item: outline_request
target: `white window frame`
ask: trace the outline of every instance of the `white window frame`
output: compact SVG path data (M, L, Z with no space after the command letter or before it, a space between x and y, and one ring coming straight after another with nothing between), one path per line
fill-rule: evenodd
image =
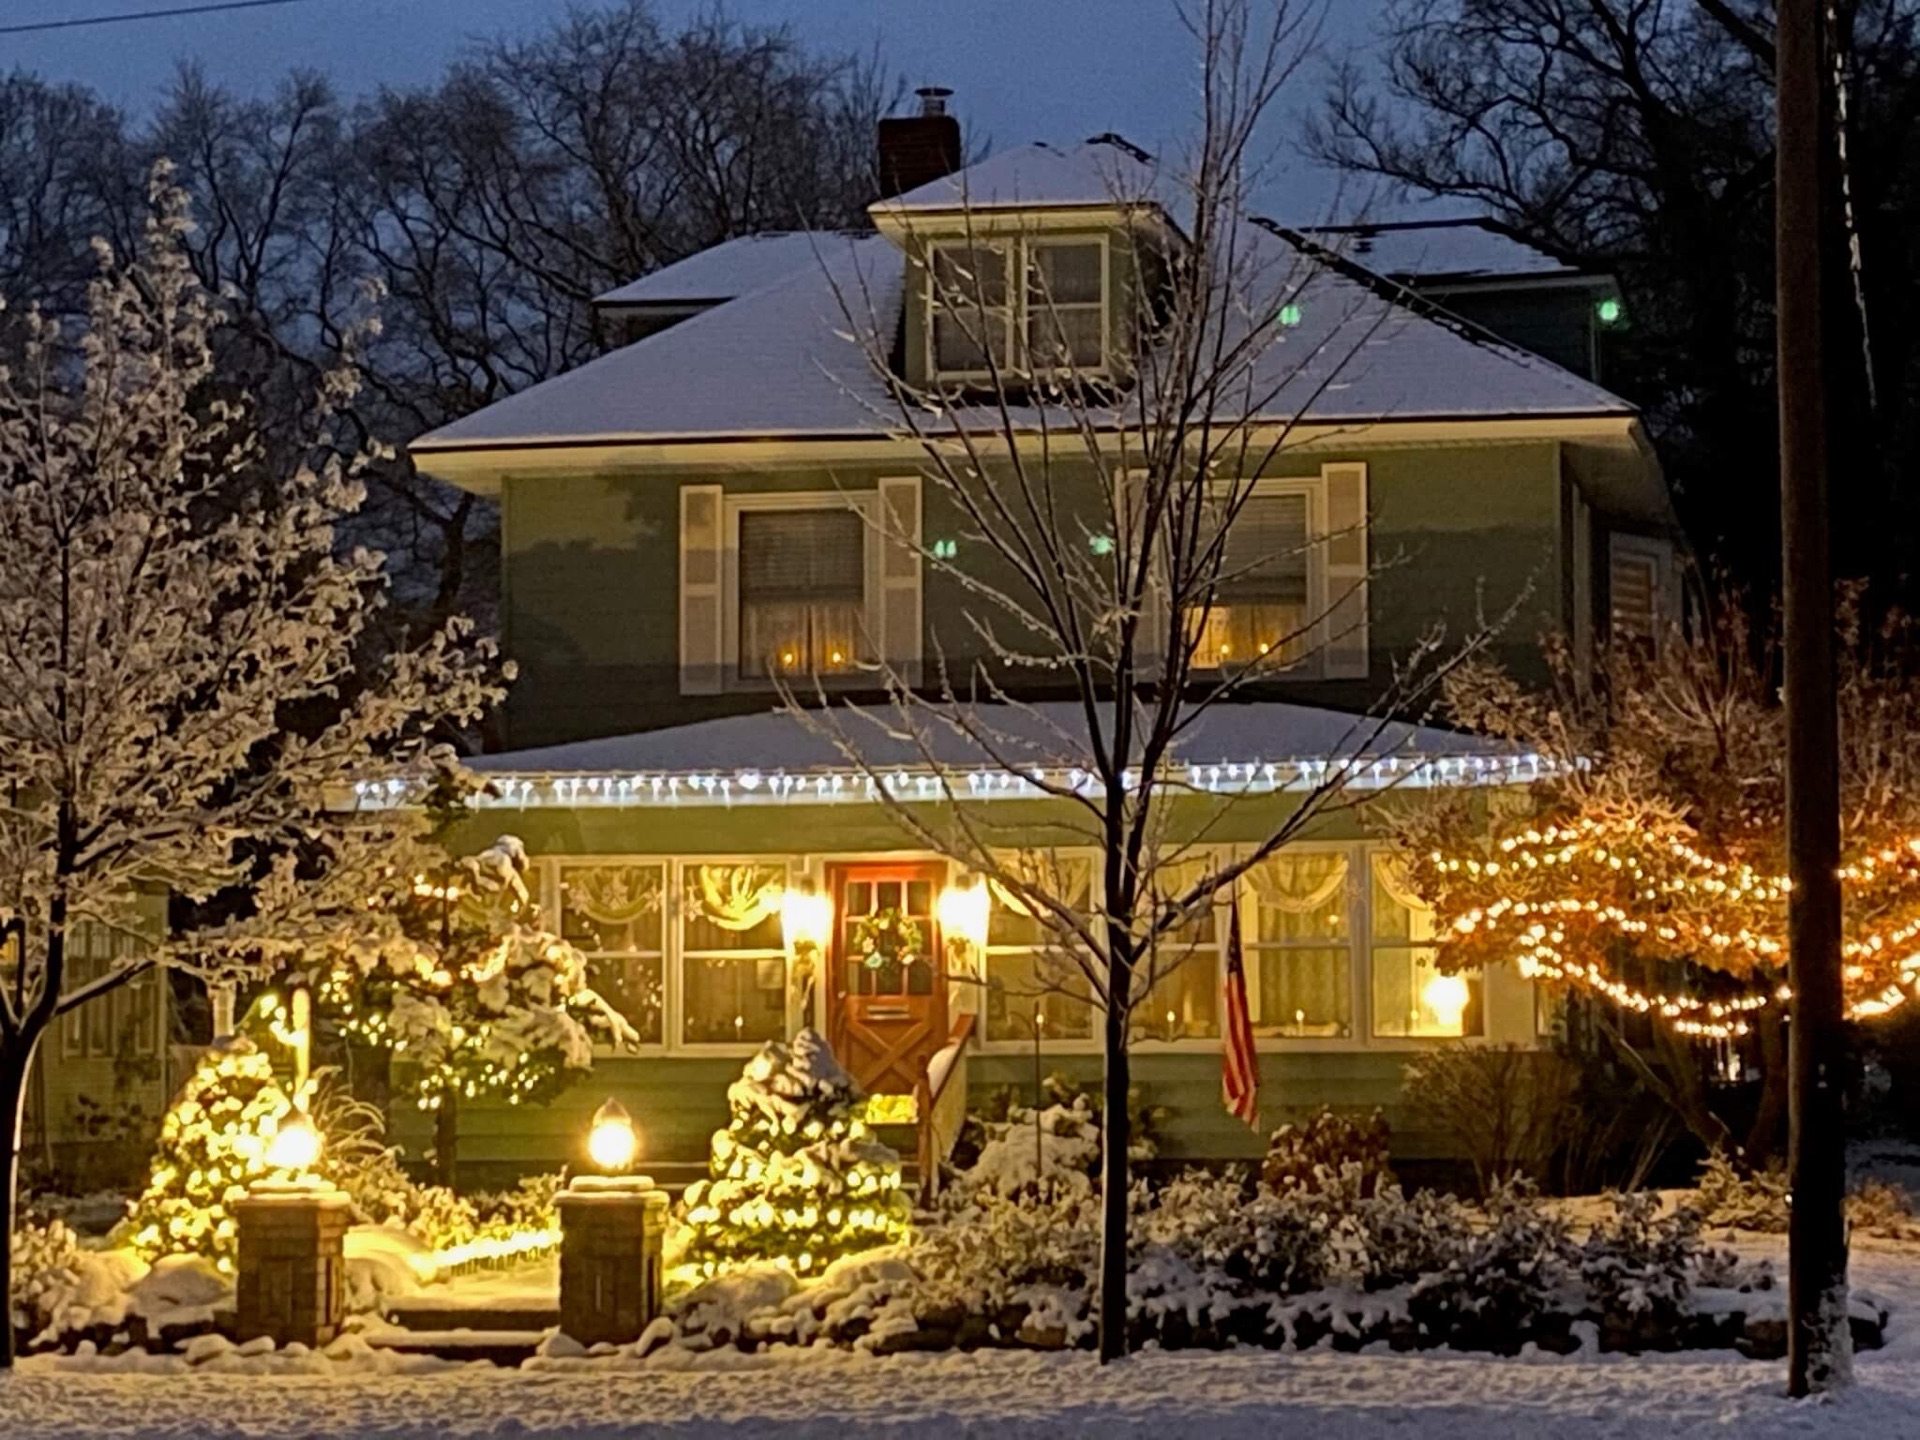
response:
M928 242L926 263L927 289L926 324L924 328L924 373L934 382L990 381L994 372L986 369L948 369L939 367L934 318L941 309L954 310L941 302L934 257L940 250L1000 250L1007 258L1008 305L1007 369L1032 374L1027 336L1031 305L1029 295L1030 251L1035 248L1097 245L1100 250L1101 282L1101 361L1096 365L1072 367L1075 373L1095 378L1109 375L1112 363L1112 245L1107 234L1065 233L1043 236L985 235L972 238L949 238ZM1061 373L1061 367L1051 366L1038 373L1048 375Z
M1070 373L1091 377L1105 377L1111 369L1112 323L1111 299L1112 295L1111 247L1105 235L1093 236L1063 234L1023 240L1021 247L1019 302L1018 353L1029 370L1033 370L1029 335L1034 309L1029 283L1034 266L1032 251L1044 248L1081 248L1097 244L1100 255L1100 293L1097 301L1092 303L1100 315L1100 360L1095 364L1051 367L1035 372L1049 375ZM1088 308L1089 301L1068 304L1061 313L1071 313Z
M1343 894L1347 925L1347 973L1349 1032L1347 1036L1255 1035L1256 1048L1262 1051L1295 1052L1326 1051L1348 1052L1365 1047L1372 1038L1371 1012L1370 937L1359 934L1357 927L1363 921L1370 924L1370 894L1366 885L1368 844L1358 842L1302 843L1285 846L1282 854L1344 854L1348 865ZM1241 894L1240 916L1243 963L1250 966L1262 947L1258 941L1258 900L1247 887ZM1272 948L1333 949L1332 943L1318 945L1303 941L1294 946ZM1252 979L1249 973L1249 1009L1254 999Z
M862 518L864 640L877 658L884 659L884 605L881 542L877 520L878 492L807 491L728 494L723 499L722 605L724 692L764 692L778 689L777 677L749 677L741 674L740 517L744 513L852 510ZM856 667L847 672L817 677L826 687L872 685L872 676ZM796 677L811 685L815 676Z
M661 1040L622 1047L613 1044L596 1031L594 1038L596 1056L604 1057L623 1055L660 1055L670 1050L673 957L670 909L674 879L672 858L656 854L627 853L607 854L580 854L564 853L540 856L539 890L542 926L554 935L562 935L564 926L561 872L567 866L587 867L601 865L659 866L662 870L661 961ZM580 950L590 960L594 955L611 956L622 952Z
M1244 489L1249 499L1277 498L1303 494L1307 501L1307 583L1308 653L1292 665L1267 667L1261 679L1320 679L1325 669L1330 605L1328 591L1328 501L1326 476L1319 476L1261 478L1253 481L1223 482L1218 488L1223 500ZM1200 673L1219 673L1224 667L1208 663L1196 652L1191 667Z
M802 869L801 856L791 852L750 854L701 854L676 857L670 864L672 890L668 896L669 976L668 993L671 1005L664 1028L669 1052L691 1056L749 1056L758 1052L765 1040L757 1039L741 1041L696 1041L685 1038L686 967L689 963L684 934L686 880L690 870L710 865L779 867L785 871L785 886L792 887ZM779 1039L790 1039L799 1029L799 1009L792 985L791 958L783 943L780 953L783 975L784 1034ZM766 959L768 954L751 954L745 958Z

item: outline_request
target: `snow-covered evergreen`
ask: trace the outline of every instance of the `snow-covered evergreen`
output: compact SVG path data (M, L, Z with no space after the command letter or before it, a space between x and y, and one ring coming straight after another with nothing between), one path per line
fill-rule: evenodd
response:
M838 1257L900 1239L910 1213L897 1154L876 1140L859 1113L860 1090L817 1032L805 1028L789 1043L769 1041L728 1088L731 1125L713 1136L709 1178L690 1186L684 1201L689 1234L684 1258L710 1274L726 1265L755 1260L781 1260L802 1273L816 1272Z

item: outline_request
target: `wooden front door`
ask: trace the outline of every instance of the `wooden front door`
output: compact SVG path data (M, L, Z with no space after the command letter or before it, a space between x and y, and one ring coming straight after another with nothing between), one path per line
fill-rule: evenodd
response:
M934 914L936 897L946 870L940 864L842 865L830 869L836 924L831 970L830 1039L841 1061L869 1094L912 1095L932 1056L946 1040L946 989L941 943ZM903 962L887 948L868 954L877 916L883 926L903 917L920 941Z

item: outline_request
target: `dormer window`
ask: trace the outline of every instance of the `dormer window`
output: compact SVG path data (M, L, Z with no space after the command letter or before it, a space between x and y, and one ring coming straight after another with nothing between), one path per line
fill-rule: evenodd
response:
M985 379L992 367L1030 374L1066 371L1102 372L1108 364L1107 244L1103 238L1016 238L935 244L931 249L931 293L929 299L929 372L944 380Z
M1072 241L1028 242L1026 334L1031 367L1036 370L1060 368L1087 370L1104 368L1106 355L1105 246L1102 242Z
M989 372L989 353L993 367L1007 366L1013 349L1013 309L1008 277L1009 245L938 245L932 252L931 332L934 370L943 375L981 375Z

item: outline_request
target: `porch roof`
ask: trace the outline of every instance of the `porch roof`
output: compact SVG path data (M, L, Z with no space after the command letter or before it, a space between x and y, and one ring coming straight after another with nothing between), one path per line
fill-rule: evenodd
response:
M971 735L943 707L915 706L908 719L891 707L847 705L802 717L784 709L710 720L672 728L479 757L467 763L491 779L497 792L480 803L515 808L854 803L875 803L885 798L917 801L1027 799L1092 790L1084 716L1073 702L968 706ZM1176 749L1172 786L1203 794L1304 792L1344 772L1343 783L1360 788L1515 784L1539 778L1550 762L1506 744L1432 727L1283 702L1222 704L1194 714ZM406 803L404 782L366 782L356 792L361 804Z

